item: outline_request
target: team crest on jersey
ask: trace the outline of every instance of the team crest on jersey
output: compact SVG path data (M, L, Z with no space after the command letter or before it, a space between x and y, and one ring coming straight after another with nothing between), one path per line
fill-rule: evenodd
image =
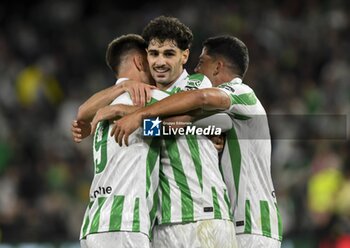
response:
M189 79L185 88L188 89L198 89L200 86L202 82L201 80L195 79Z
M146 136L160 136L161 134L161 121L158 116L157 118L152 118L144 119L143 124L143 135Z
M233 87L233 85L236 83L230 82L226 82L228 83L224 83L218 86L220 88L222 88L228 90L232 92L236 91L235 90Z

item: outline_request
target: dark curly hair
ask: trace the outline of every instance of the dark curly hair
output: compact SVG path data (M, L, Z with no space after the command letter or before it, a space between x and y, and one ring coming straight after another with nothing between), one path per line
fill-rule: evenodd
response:
M122 60L125 55L129 52L133 50L134 50L140 53L146 53L145 49L147 48L147 45L145 41L140 35L134 34L126 34L128 35L123 35L114 39L114 40L109 43L106 53L106 62L110 69L117 74L118 74L118 70Z
M233 36L227 35L218 36L209 38L203 42L203 47L207 48L207 54L212 57L220 56L226 59L230 63L233 70L239 75L243 78L248 68L249 62L249 58L248 49L244 43L239 39Z
M177 18L165 16L159 16L148 23L143 30L142 35L148 45L151 40L155 39L163 43L166 40L170 40L175 41L177 45L181 50L185 50L190 48L193 39L193 35L191 30L187 26L180 22Z

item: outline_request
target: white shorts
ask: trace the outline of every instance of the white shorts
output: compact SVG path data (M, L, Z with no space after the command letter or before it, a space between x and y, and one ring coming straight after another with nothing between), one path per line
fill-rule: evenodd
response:
M210 220L205 220L184 224L160 225L154 227L153 232L153 238L152 247L155 248L216 248L236 248L237 244L234 226L233 222L226 220L221 220L214 219Z
M261 235L247 234L237 234L236 237L238 245L239 248L262 248L260 247L269 248L280 248L281 246L281 242L275 239L266 237Z
M136 248L134 247L141 248L150 248L150 243L149 239L146 235L142 233L130 232L107 232L101 233L91 234L87 236L85 240L80 241L81 248Z

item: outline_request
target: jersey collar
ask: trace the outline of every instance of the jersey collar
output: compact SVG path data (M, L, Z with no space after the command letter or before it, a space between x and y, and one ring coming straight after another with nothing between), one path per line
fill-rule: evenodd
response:
M117 80L115 84L116 85L117 85L122 82L130 79L128 78L121 78L117 79Z
M182 85L183 80L185 80L188 76L189 75L186 70L185 68L182 73L176 81L167 89L166 90L167 92L171 92L175 87L178 87Z
M242 79L238 77L234 78L229 82L236 84L242 84Z

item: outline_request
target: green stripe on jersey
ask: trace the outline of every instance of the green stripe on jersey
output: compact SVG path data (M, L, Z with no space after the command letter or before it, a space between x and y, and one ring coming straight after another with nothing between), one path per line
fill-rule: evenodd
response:
M271 237L271 230L270 219L270 215L269 206L267 201L260 201L260 207L261 219L262 233L264 236Z
M169 93L171 95L178 93L182 91L182 88L178 87L174 87L170 92L168 90L167 93Z
M168 155L169 155L170 163L172 167L176 183L180 190L181 194L182 215L182 219L184 222L189 221L194 221L194 212L193 201L186 177L180 157L179 151L175 137L168 136L164 139L165 143Z
M140 224L139 207L139 200L138 196L135 200L134 207L134 211L133 222L132 231L135 232L139 232L140 230Z
M146 106L148 106L153 104L157 102L158 102L158 100L152 97L150 101L146 103Z
M162 222L166 222L164 223L170 222L171 218L171 207L170 188L168 179L162 172L162 170L161 169L160 176L160 184L162 195L161 208L162 218Z
M99 227L100 215L101 209L103 205L107 198L105 197L99 197L98 200L98 208L96 212L95 213L94 218L93 216L91 227L89 233L96 233L98 231Z
M159 158L160 148L160 139L156 137L154 137L151 142L148 152L146 160L146 197L148 197L149 191L151 184L151 175L156 164L158 156Z
M251 210L250 201L248 200L246 200L245 205L245 224L244 233L248 233L248 234L252 233L251 215Z
M276 210L277 210L278 226L278 232L279 240L282 241L282 237L283 229L281 216L279 210L279 209L276 203L275 204Z
M227 206L228 212L228 216L229 216L232 221L233 219L233 210L231 206L229 198L227 194L227 190L225 188L224 190L224 199Z
M229 151L233 175L235 185L237 198L238 200L239 184L240 179L241 161L241 156L240 147L235 130L234 126L229 132L228 130L227 139L227 140Z
M124 204L124 199L125 197L121 195L117 195L119 196L114 196L110 217L110 220L109 231L118 231L121 229L122 215Z
M89 214L87 214L85 219L84 221L83 232L82 236L85 237L87 234L87 230L90 223L90 221ZM91 201L88 206L88 210L87 213L89 213L92 205L93 205L93 201Z
M257 99L253 91L249 93L242 94L238 95L234 95L232 94L230 95L231 101L231 105L235 104L250 105L255 105L257 101Z
M214 218L217 219L221 219L222 217L220 209L220 205L219 205L217 192L215 188L215 187L210 188L212 189L213 202L214 210Z
M234 113L234 114L233 118L239 120L248 120L252 118L250 117L245 115Z
M153 205L151 210L149 214L150 218L150 222L151 226L152 227L155 221L155 218L157 210L159 198L158 193L158 191L155 191L153 195ZM150 234L152 232L151 228L150 230Z
M201 189L203 192L202 173L202 165L200 157L198 141L196 136L192 135L187 135L186 138L190 151L193 163L194 163L196 172Z

